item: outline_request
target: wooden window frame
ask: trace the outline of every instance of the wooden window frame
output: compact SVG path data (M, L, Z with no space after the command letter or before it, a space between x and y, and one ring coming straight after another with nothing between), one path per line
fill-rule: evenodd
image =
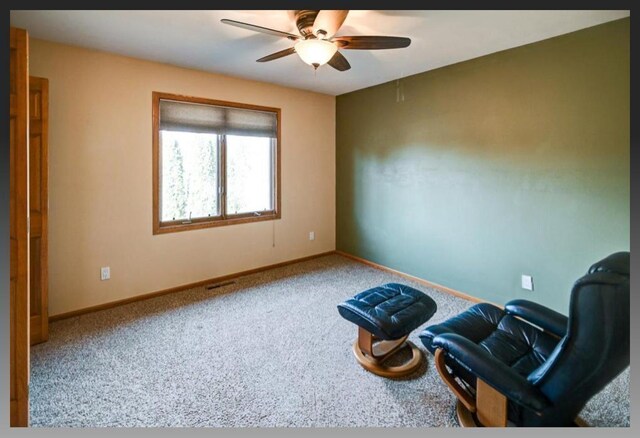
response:
M280 163L281 139L281 109L277 108L188 96L153 91L152 96L152 140L153 218L153 235L191 230L255 222L276 220L281 218L281 167ZM195 218L186 223L182 220L167 222L162 222L160 216L161 165L159 120L160 100L172 100L181 102L202 104L271 112L275 113L277 118L277 129L272 167L275 179L272 196L275 210L257 215L253 212L225 216L226 191L226 179L224 175L226 171L226 161L224 155L225 147L221 144L221 157L219 169L219 177L224 185L223 194L219 197L222 203L220 207L221 215L215 217Z

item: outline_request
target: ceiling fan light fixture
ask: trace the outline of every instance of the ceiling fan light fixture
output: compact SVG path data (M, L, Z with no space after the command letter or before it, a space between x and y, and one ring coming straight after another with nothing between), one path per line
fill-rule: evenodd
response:
M334 43L320 39L310 39L306 40L302 40L297 42L294 47L296 52L304 62L315 67L316 68L327 63L334 55L337 52L338 48Z
M345 72L352 67L342 53L342 49L347 50L366 50L395 49L408 47L411 42L410 38L404 37L377 35L379 36L360 35L352 36L335 36L344 22L349 12L348 10L294 10L295 23L300 35L229 19L222 19L221 23L260 33L288 39L296 42L293 46L262 57L255 61L261 63L276 60L297 53L304 63L313 66L315 70L322 65L327 64L337 71Z

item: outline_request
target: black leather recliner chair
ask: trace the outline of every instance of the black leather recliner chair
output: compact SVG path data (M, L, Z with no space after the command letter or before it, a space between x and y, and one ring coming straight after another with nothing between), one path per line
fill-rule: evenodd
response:
M569 317L532 302L518 299L508 302L503 309L487 303L477 304L461 314L442 323L428 327L419 335L426 348L436 356L436 366L443 379L458 398L457 411L461 425L505 426L509 423L519 426L575 426L577 416L586 403L630 364L630 252L617 252L590 266L589 272L575 282L571 291Z

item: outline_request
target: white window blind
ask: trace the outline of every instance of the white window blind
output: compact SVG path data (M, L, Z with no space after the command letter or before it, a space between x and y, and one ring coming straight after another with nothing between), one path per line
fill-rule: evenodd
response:
M277 134L277 116L275 112L239 108L160 99L159 124L160 130L193 132L198 133L210 133L223 135L254 136L276 138Z

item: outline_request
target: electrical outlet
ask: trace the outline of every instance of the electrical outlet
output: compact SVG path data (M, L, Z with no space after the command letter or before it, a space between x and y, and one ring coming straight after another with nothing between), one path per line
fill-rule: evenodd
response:
M315 233L314 231L310 231L309 234L309 240L311 241L315 240Z
M521 285L523 289L533 291L533 281L532 276L528 275L522 275L521 280Z
M102 281L111 279L110 278L110 267L102 267L101 270L101 279Z

